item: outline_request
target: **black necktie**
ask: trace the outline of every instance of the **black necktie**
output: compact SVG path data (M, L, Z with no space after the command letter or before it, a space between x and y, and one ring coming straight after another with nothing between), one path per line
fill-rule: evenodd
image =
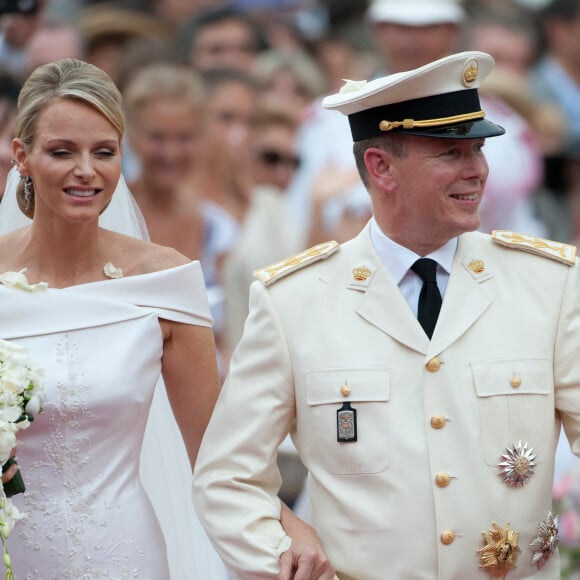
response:
M442 298L437 285L436 276L437 262L428 258L420 258L410 267L414 272L418 274L423 281L423 285L419 296L418 309L418 320L428 337L431 338L437 321L442 302Z

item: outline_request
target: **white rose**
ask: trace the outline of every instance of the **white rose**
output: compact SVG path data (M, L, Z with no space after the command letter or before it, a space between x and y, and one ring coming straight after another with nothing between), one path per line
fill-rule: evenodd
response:
M17 521L25 517L12 502L9 498L3 498L0 504L0 534L6 539L9 535Z
M0 417L3 422L9 423L13 423L19 419L22 414L22 410L19 404L14 404L12 405L8 405L0 409ZM8 425L4 427L4 431L8 429L13 430L11 426Z
M0 465L3 465L9 458L12 451L16 445L16 437L14 433L8 432L0 433Z
M39 414L42 407L42 402L39 396L35 394L30 399L27 403L25 407L25 412L34 418Z

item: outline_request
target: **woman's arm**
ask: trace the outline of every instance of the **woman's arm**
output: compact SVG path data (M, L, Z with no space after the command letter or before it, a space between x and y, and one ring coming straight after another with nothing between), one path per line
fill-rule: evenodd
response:
M214 336L211 328L161 320L164 339L164 348L162 366L163 376L169 400L187 450L192 468L195 464L199 446L219 393L220 385L218 374Z

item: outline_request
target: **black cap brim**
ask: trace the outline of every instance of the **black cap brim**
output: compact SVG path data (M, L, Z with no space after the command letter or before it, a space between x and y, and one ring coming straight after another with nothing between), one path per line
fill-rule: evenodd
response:
M476 139L499 136L505 134L505 129L499 125L484 119L474 121L461 123L449 126L419 129L394 129L389 133L402 133L408 135L412 135L435 138L468 139Z

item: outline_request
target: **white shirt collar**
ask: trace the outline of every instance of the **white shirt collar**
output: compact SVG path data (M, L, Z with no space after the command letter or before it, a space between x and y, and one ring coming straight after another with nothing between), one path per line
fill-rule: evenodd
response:
M414 262L421 257L414 252L400 245L389 238L383 233L374 217L372 217L370 227L371 240L376 251L379 257L392 276L398 286L407 273ZM447 275L451 272L452 265L457 246L457 238L453 238L442 246L427 256L437 262Z

